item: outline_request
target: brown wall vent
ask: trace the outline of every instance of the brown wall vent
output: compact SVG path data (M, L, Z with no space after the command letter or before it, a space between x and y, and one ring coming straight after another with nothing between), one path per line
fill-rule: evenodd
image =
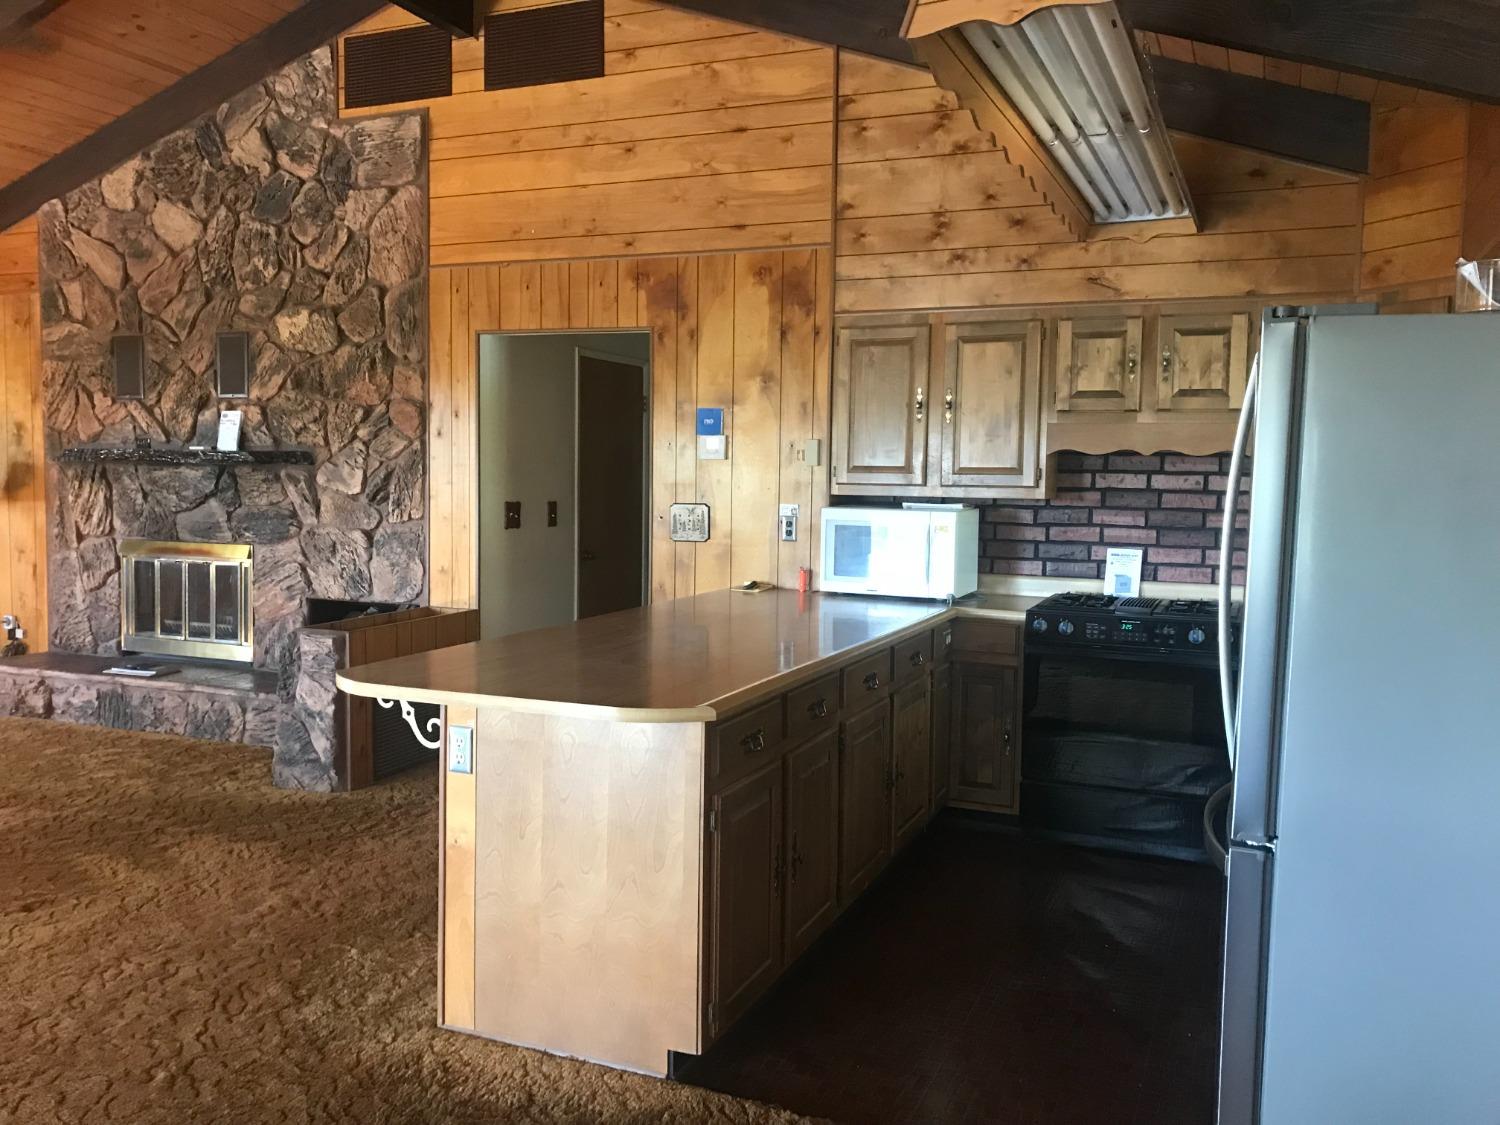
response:
M503 89L600 77L604 75L604 0L583 0L575 2L488 15L484 31L485 89Z
M344 104L347 109L450 96L452 92L452 37L446 30L427 25L347 37L344 42Z

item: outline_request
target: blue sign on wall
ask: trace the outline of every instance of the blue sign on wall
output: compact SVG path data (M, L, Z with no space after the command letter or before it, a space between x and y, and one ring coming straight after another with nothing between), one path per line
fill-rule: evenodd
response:
M698 408L696 412L696 435L701 436L719 436L724 433L723 424L724 408Z

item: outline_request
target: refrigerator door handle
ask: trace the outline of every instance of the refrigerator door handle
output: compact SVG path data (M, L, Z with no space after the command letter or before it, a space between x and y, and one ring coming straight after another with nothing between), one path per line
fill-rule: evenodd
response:
M1230 768L1235 769L1237 757L1237 704L1234 689L1231 636L1232 621L1231 602L1234 533L1238 510L1239 484L1243 470L1243 461L1255 408L1260 372L1260 354L1252 362L1237 427L1226 484L1225 512L1221 534L1219 561L1218 649L1220 686Z

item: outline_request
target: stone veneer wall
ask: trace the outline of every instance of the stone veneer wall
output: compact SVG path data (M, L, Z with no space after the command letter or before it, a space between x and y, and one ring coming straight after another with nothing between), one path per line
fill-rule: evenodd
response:
M277 761L278 781L326 789L331 769L291 706L307 597L418 601L426 589L425 351L427 190L422 116L411 114L340 122L331 54L325 48L301 59L96 181L46 205L39 216L45 425L48 454L81 443L213 444L219 408L242 408L244 446L311 448L317 459L312 469L49 465L49 599L51 646L60 651L109 653L118 644L118 540L130 537L254 543L256 665L280 671L284 706ZM219 402L215 388L215 336L220 331L248 331L254 368L249 399ZM115 400L109 359L111 335L140 332L147 338L148 386L143 401Z

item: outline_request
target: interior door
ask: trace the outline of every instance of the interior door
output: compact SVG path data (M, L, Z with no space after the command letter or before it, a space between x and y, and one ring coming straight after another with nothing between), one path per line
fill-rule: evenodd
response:
M945 486L1029 487L1039 483L1042 321L1026 321L949 323L945 328L945 347L941 484Z
M924 323L905 325L852 326L839 329L833 393L834 484L921 485L927 481L926 453L929 409L929 326Z
M786 901L786 959L791 962L824 931L836 915L838 898L838 872L839 794L837 729L833 727L786 757L786 854L787 858Z
M645 506L646 403L643 366L580 351L577 357L577 471L576 484L577 538L576 617L582 618L640 606L644 603L646 529Z
M1141 317L1109 317L1105 318L1062 318L1057 323L1056 367L1054 388L1056 409L1060 412L1105 412L1128 413L1139 410L1142 325Z
M1158 323L1159 366L1156 405L1158 411L1236 411L1242 404L1249 371L1251 326L1249 314L1240 311L1203 314L1162 315Z

